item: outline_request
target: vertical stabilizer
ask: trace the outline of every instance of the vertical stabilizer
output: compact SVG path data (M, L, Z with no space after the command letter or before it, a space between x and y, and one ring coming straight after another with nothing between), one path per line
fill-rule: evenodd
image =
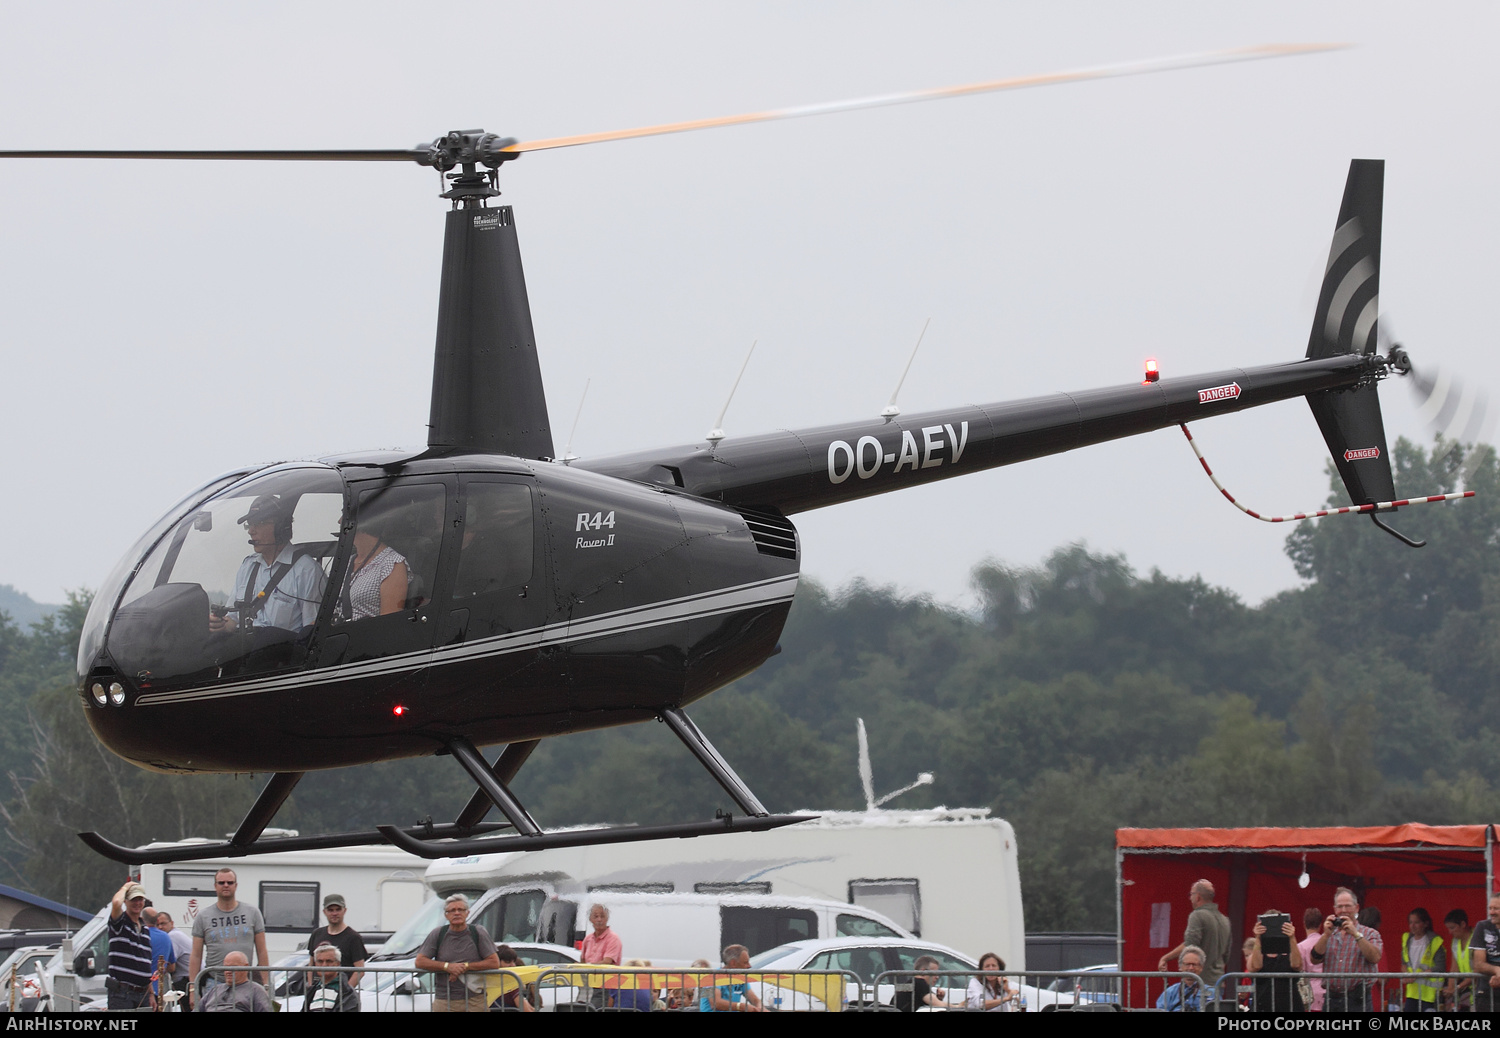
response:
M552 457L554 451L513 214L509 205L495 208L459 207L447 213L428 443L431 448L500 453L529 458Z
M1353 160L1330 249L1307 352L1308 359L1321 359L1353 353L1373 354L1376 350L1383 196L1384 160ZM1373 380L1357 387L1311 393L1307 398L1353 503L1360 504L1394 500L1395 491L1376 385Z

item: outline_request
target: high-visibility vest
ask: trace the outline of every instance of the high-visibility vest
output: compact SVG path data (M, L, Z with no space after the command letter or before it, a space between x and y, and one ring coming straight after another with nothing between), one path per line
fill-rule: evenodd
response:
M1442 939L1435 934L1430 933L1428 942L1421 960L1418 964L1411 964L1409 957L1409 933L1403 933L1402 938L1402 959L1403 969L1408 972L1434 972L1436 952L1442 947ZM1405 997L1424 1002L1436 1002L1442 982L1434 978L1408 983L1405 988Z
M1455 937L1452 943L1451 949L1453 961L1451 968L1452 972L1461 973L1472 973L1470 962L1470 950L1467 939Z

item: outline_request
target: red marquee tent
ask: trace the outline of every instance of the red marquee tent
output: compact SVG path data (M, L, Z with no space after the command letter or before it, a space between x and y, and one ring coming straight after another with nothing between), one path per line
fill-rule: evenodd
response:
M1162 954L1180 943L1190 906L1187 895L1192 882L1203 877L1214 883L1217 903L1230 920L1234 939L1231 972L1240 969L1238 949L1260 913L1274 908L1288 913L1302 935L1301 920L1307 906L1330 913L1335 889L1346 885L1359 895L1361 905L1380 908L1385 952L1382 970L1400 971L1400 942L1412 908L1426 907L1445 942L1444 916L1455 907L1465 909L1472 924L1485 917L1487 891L1500 890L1495 873L1495 827L1491 825L1437 826L1411 824L1380 827L1197 829L1117 829L1116 840L1119 961L1123 970L1154 970ZM1304 868L1310 879L1306 889L1298 885Z

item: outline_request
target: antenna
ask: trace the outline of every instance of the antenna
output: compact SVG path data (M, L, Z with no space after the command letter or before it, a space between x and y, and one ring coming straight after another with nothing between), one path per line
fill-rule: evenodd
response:
M897 398L916 355L926 331L931 322L930 316L925 323L907 363L886 407L880 413L881 417L889 419L900 415L901 411L897 403Z
M862 718L857 718L858 751L858 768L867 807L868 811L875 811L876 805L873 788L873 777L866 730Z
M885 803L914 789L934 782L934 775L928 771L920 773L915 781L878 799L874 798L873 776L866 731L862 718L857 718L857 728L859 755L859 772L868 811L874 811Z
M570 465L571 461L578 459L572 452L571 446L591 382L591 378L586 380L585 388L581 396L574 422L570 430L568 442L560 459L564 465Z
M713 428L707 433L706 438L712 445L716 446L718 442L725 438L725 433L722 427L723 421L731 402L750 360L758 341L754 340L749 350L724 405Z

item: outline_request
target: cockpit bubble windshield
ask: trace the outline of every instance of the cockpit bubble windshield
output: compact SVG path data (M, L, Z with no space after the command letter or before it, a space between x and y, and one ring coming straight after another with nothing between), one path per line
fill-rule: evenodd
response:
M103 643L105 631L117 600L142 553L169 529L197 502L243 478L249 471L239 471L221 477L201 487L180 501L138 539L116 565L96 592L83 626L77 656L77 669L81 681L87 676Z
M338 543L344 508L343 484L337 472L323 466L282 467L238 484L194 509L157 543L128 586L109 630L107 648L117 667L143 688L185 680L211 680L254 675L302 665L325 595Z

